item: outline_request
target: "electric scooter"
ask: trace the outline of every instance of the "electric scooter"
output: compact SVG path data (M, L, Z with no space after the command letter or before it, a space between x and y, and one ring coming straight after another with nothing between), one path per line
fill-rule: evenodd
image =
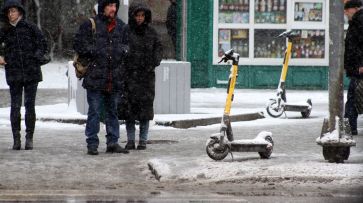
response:
M229 60L233 61L230 71L227 93L227 98L224 111L221 122L220 133L216 133L211 135L206 144L206 151L209 157L214 160L221 160L225 158L228 154L230 152L232 156L232 162L233 160L233 156L232 151L237 152L258 152L261 158L268 158L272 153L273 148L274 144L271 132L266 132L266 131L259 133L255 139L249 140L234 140L234 138L229 115L230 115L230 111L232 102L234 97L234 91L237 75L239 59L239 55L233 52L235 50L228 50L224 55L219 63L223 61L226 62Z
M286 52L285 50L285 55L283 65L282 73L280 79L280 80L277 91L277 97L273 99L270 99L266 106L267 113L272 117L276 118L281 116L284 112L286 118L286 114L285 111L290 111L301 112L302 117L306 118L309 117L312 109L312 104L311 99L308 99L305 103L305 101L297 103L287 103L285 85L285 81L287 73L288 66L292 45L292 39L294 36L291 31L286 31L282 33L277 37L286 37L288 40L288 46Z

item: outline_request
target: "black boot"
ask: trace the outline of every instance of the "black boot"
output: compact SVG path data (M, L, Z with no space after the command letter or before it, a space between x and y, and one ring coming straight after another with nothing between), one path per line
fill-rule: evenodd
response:
M106 154L107 153L121 153L125 154L129 153L129 151L123 148L118 144L111 146L107 146Z
M147 141L141 140L140 140L138 145L137 148L139 150L145 150L146 149L146 145Z
M87 154L92 155L98 155L99 154L97 148L99 147L92 145L87 147L88 149L88 150Z
M135 141L133 140L128 140L126 145L125 146L126 151L127 150L131 150L135 149Z
M25 115L26 133L26 137L25 150L32 150L33 148L33 137L35 126L36 119L36 115L34 114L27 114Z
M16 115L11 114L11 124L13 136L14 142L13 146L13 150L20 150L21 146L21 136L20 132L21 128L21 115L19 114L14 114Z

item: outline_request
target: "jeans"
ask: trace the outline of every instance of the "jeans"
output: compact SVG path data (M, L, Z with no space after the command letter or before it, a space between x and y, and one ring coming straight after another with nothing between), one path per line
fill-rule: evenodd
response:
M8 86L10 87L11 103L11 115L19 115L20 113L22 102L22 98L23 88L24 90L24 98L25 114L35 114L35 102L38 84L38 82L30 82L32 83L27 83L25 84L21 83Z
M126 123L127 139L130 140L135 140L135 120L127 120ZM140 129L139 140L147 141L148 132L149 124L149 120L145 120L147 121L140 121Z
M87 122L85 131L85 135L89 138L86 138L87 146L99 146L99 139L97 135L100 130L100 121L101 105L104 100L105 109L106 133L107 131L106 138L106 143L109 147L118 144L119 132L119 125L117 109L117 104L120 93L116 93L93 91L87 90L87 101L89 106L88 113Z
M356 130L357 128L357 122L358 114L355 105L355 85L357 78L352 77L349 84L347 96L347 101L345 105L345 115L344 117L349 119L349 123L352 130Z

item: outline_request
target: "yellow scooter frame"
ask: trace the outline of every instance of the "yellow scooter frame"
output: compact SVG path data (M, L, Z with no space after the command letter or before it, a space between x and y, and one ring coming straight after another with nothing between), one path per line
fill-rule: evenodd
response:
M281 116L284 112L286 117L286 115L285 111L292 111L301 112L302 117L306 117L305 118L309 117L310 113L311 113L312 107L311 99L308 99L305 105L301 105L301 103L297 104L288 104L287 101L286 96L285 83L288 67L292 46L292 39L294 36L292 32L293 31L286 31L282 33L277 37L286 37L288 40L288 44L283 63L283 66L281 75L277 91L277 97L274 99L270 99L270 103L269 101L266 108L268 114L272 117L276 118Z
M228 153L233 151L238 152L258 152L261 158L267 158L271 155L274 145L271 132L267 132L265 131L260 133L254 140L234 140L230 119L230 115L231 105L234 98L234 90L236 82L239 60L239 55L232 50L228 50L224 55L219 63L223 61L226 62L229 60L232 60L232 66L230 72L227 93L227 98L222 118L221 123L220 133L216 133L211 135L207 142L206 151L209 157L215 160L221 160L225 158L228 154Z

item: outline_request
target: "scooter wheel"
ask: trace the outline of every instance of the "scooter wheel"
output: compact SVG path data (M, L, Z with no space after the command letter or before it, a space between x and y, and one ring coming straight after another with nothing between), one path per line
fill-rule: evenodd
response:
M276 100L271 100L267 105L266 109L268 114L272 117L276 118L281 116L283 114L284 110L283 106L282 108L281 106L279 109L278 104Z
M260 156L262 159L266 159L269 158L272 153L274 144L273 140L271 136L266 136L265 139L266 141L272 144L272 147L265 152L258 152Z
M229 151L229 149L227 145L222 149L219 149L219 140L214 138L209 138L207 142L206 151L209 157L214 160L222 160L228 155Z
M301 114L303 118L308 118L310 116L311 110L310 110L306 112L301 112Z

